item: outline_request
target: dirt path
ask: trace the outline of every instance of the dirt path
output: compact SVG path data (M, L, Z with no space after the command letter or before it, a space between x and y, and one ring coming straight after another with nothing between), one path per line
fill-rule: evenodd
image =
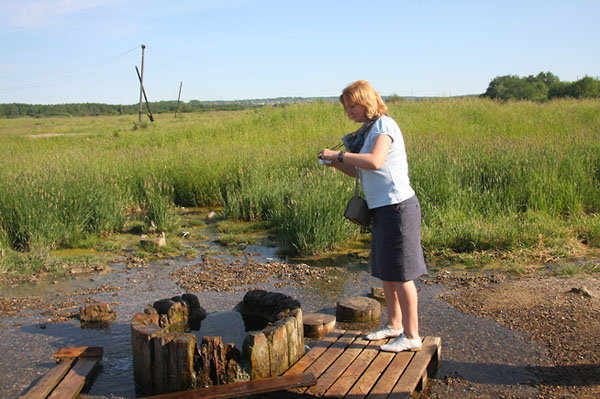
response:
M449 289L441 297L461 311L485 318L489 317L510 328L521 331L531 340L546 349L548 363L543 365L533 360L528 369L537 377L538 398L600 398L600 279L593 277L584 278L526 277L515 280L503 279L499 277L454 276L450 273L443 273L435 279ZM471 384L460 375L440 376L431 397L457 397L460 392L468 392ZM506 398L521 397L506 393ZM519 343L506 342L505 346Z
M502 275L483 276L442 272L428 277L419 284L422 334L440 336L442 340L442 367L430 389L422 396L428 398L600 398L600 277L561 278L540 276L506 280ZM370 277L364 265L353 271L345 270L345 276L333 278L331 271L300 265L289 267L281 263L254 263L246 267L234 262L236 272L235 279L227 279L227 264L207 256L203 263L166 260L135 268L125 261L121 270L85 278L85 289L71 280L62 289L51 281L46 285L35 284L39 294L0 295L0 350L10 355L0 363L0 373L10 381L0 392L12 396L20 394L52 364L46 363L56 349L65 346L97 345L107 348L103 370L93 388L92 397L131 397L131 366L128 325L133 314L153 300L171 295L182 290L201 291L202 304L210 310L229 309L239 301L242 294L236 287L261 283L253 279L259 274L270 281L268 289L279 290L300 300L305 311L334 312L335 300L344 295L364 295L379 282ZM118 308L118 320L106 331L82 330L73 316L80 304L99 301L112 303ZM121 390L106 390L118 377ZM211 285L215 275L222 276L219 287Z

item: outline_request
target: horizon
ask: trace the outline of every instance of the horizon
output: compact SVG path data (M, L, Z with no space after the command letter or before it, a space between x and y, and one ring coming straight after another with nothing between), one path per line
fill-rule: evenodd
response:
M271 0L225 0L220 2L181 0L166 4L154 1L141 3L130 0L23 0L15 4L10 0L0 0L0 46L4 49L0 66L0 103L47 105L93 103L120 105L139 103L140 89L135 67L141 68L142 44L146 46L144 53L144 84L149 102L176 101L182 84L181 101L247 101L253 99L336 97L350 82L367 79L382 96L397 95L404 97L451 97L482 94L495 77L507 75L526 76L550 71L563 81L575 81L583 77L600 75L600 25L600 3L592 0L575 0L567 3L557 0L505 1L500 4L463 0L450 3L439 0L417 5L396 1L376 0L367 5L357 1L306 2L289 4Z

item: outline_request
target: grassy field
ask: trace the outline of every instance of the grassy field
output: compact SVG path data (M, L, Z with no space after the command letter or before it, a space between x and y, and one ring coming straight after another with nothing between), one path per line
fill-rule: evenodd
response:
M361 232L341 216L353 189L353 180L319 165L315 156L322 147L336 145L342 135L358 128L344 116L340 104L318 102L241 111L185 114L176 119L171 115L157 115L155 125L137 124L136 116L0 120L0 154L4 163L0 171L0 272L35 273L25 262L7 261L19 254L30 256L38 251L56 248L76 248L101 234L123 231L129 210L143 209L145 230L151 221L163 231L178 231L177 206L221 206L225 217L232 220L259 220L275 231L282 249L289 255L317 254L339 248ZM411 180L423 207L423 243L429 261L458 261L477 269L500 260L522 265L524 260L543 262L576 255L600 246L600 101L568 100L540 103L518 102L500 103L475 98L467 99L448 99L390 104L390 112L403 131L408 152Z

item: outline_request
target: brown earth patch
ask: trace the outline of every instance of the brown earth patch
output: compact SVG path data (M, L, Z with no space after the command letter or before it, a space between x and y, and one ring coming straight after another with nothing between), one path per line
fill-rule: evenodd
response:
M502 275L489 277L483 276L454 276L449 273L443 273L435 280L452 288L451 292L443 294L443 298L461 311L483 317L490 317L502 324L525 333L532 340L547 349L551 366L531 365L532 372L539 378L539 398L600 398L600 278L591 276L587 277L565 278L539 276L516 279L505 279Z

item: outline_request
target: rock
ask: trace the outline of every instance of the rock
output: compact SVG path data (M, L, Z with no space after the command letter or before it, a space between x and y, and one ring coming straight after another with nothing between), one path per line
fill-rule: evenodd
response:
M378 300L381 303L385 305L385 298L383 290L381 287L371 287L371 291L368 295L368 297Z
M140 240L140 244L145 247L162 247L166 245L166 237L164 232L160 232L156 238L150 238L144 235L142 235Z
M584 286L582 286L579 290L582 295L589 298L592 298L592 295L588 288Z
M582 295L583 296L588 298L592 298L593 297L591 293L587 287L583 286L579 288L575 287L571 288L568 292L569 292Z
M212 211L208 214L207 218L210 219L214 219L212 218L216 217L216 213L213 211Z
M109 307L111 306L107 303L98 303L96 304L90 304L83 306L79 308L79 318L82 323L88 323L92 324L97 323L108 323L116 319L116 312Z

